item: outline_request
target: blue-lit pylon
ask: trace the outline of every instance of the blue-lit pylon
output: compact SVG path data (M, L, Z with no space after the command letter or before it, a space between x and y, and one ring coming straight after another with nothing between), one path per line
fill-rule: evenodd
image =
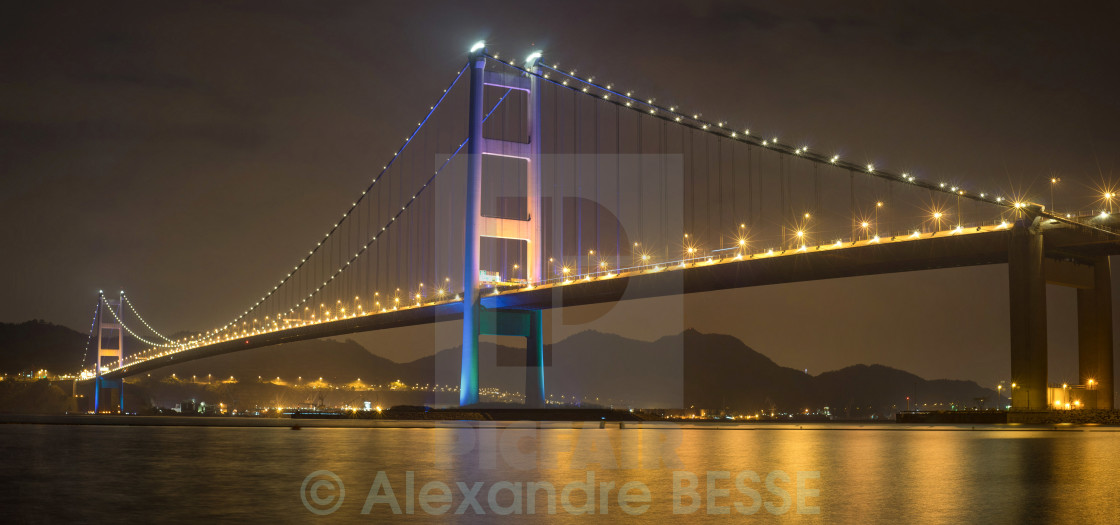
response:
M123 378L111 379L103 377L101 372L103 364L102 359L105 357L116 358L116 366L121 366L123 354L123 325L113 322L106 322L102 312L102 308L117 308L116 319L120 319L123 314L122 307L123 303L121 299L109 300L102 293L99 298L98 319L97 327L98 333L97 337L98 343L95 367L94 396L94 413L100 413L101 409L100 397L103 389L116 389L118 393L119 406L115 409L123 413L124 398L123 393ZM115 345L107 348L106 344L114 339L106 336L106 330L110 330L115 333Z
M470 55L471 80L468 117L469 122L465 232L462 359L461 366L460 405L477 404L479 395L478 368L478 342L480 333L526 337L526 405L544 406L543 356L543 336L540 311L485 310L481 304L480 267L480 246L482 237L522 240L526 242L525 282L533 283L543 279L541 187L540 155L541 151L540 93L538 76L507 72L486 71L486 47L476 45ZM526 192L528 217L524 219L484 217L481 213L483 155L494 155L524 159L527 166ZM484 89L486 85L527 92L529 143L489 139L483 137L484 107ZM537 74L539 54L534 54L527 68ZM508 325L517 329L503 330Z

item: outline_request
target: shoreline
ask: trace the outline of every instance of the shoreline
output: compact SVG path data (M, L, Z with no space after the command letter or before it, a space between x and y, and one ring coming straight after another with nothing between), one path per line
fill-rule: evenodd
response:
M308 428L351 428L356 429L397 428L491 428L530 423L541 429L585 428L589 425L605 429L626 430L662 430L673 428L696 430L837 430L860 431L1027 431L1104 432L1120 432L1120 427L1092 424L1023 424L1017 423L973 424L931 423L923 424L902 424L891 421L855 422L851 421L791 423L779 422L675 421L671 420L647 421L608 421L585 419L556 420L502 420L447 419L435 420L413 419L297 419L287 418L180 416L67 414L63 415L0 414L0 425L40 425L168 427L251 428L303 429Z

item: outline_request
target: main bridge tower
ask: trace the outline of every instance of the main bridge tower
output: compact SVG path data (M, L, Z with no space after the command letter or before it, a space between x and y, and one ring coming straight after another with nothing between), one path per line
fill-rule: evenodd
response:
M109 406L108 411L124 412L123 386L124 382L123 378L111 379L102 376L102 368L106 363L103 358L110 358L109 364L115 357L118 368L122 363L123 353L123 327L119 322L122 317L123 293L119 299L109 299L101 292L99 296L99 305L97 311L97 352L95 364L94 399L94 413L101 413L101 407L102 395L106 395ZM117 309L114 318L117 322L107 322L104 317L105 309ZM116 403L113 403L112 392L116 392Z
M530 74L486 70L487 54L484 44L480 42L470 50L469 136L467 168L464 267L463 326L460 401L461 406L477 403L479 394L478 367L479 335L526 336L526 405L539 407L544 405L543 350L542 314L540 310L487 309L481 306L480 246L483 238L516 240L525 243L525 267L524 278L527 283L537 282L543 278L541 179L541 101L538 76L540 53L531 54L524 67ZM482 213L483 156L499 156L523 160L526 168L526 203L527 217L513 218L485 217ZM526 92L528 139L526 143L483 137L484 105L484 91L487 86Z

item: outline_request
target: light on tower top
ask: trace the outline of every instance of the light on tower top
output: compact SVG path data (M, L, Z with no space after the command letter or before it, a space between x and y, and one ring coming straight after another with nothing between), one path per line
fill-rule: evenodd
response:
M525 61L525 67L530 68L535 66L537 61L541 58L542 54L540 51L535 51L528 56Z

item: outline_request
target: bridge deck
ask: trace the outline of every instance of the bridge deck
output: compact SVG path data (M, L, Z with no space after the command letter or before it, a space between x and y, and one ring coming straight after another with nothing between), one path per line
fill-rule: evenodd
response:
M1010 229L1001 225L982 228L895 237L813 247L740 257L701 258L555 281L538 286L498 289L483 296L482 305L488 308L545 309L804 281L900 272L1007 263ZM462 315L461 301L449 300L384 312L321 322L269 332L256 333L203 346L163 351L145 359L132 361L107 373L107 377L130 376L173 364L243 350L290 342L460 319ZM1120 243L1105 233L1051 223L1043 225L1047 257L1075 262L1101 256L1120 255Z

